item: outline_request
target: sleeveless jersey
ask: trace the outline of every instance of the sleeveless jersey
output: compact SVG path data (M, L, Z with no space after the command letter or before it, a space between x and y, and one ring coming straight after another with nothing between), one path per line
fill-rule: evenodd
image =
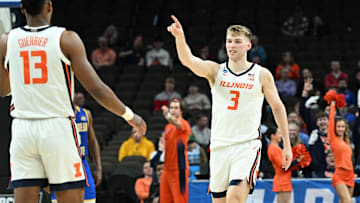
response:
M74 117L74 110L72 104L72 97L74 89L74 75L70 66L70 62L63 54L60 47L60 39L61 35L65 29L60 27L53 26L31 27L27 26L11 30L8 36L7 51L4 64L9 74L11 91L13 103L11 116L15 118L34 119L38 119L60 117Z
M262 67L256 64L252 64L250 68L244 72L239 74L233 73L228 67L227 63L222 63L216 76L215 83L211 89L213 105L212 106L212 118L211 141L210 149L227 146L248 141L259 138L261 136L259 128L261 121L261 114L264 97L261 84L259 80L260 71Z
M88 156L88 123L89 119L87 111L83 108L78 106L75 107L76 117L75 121L76 123L78 132L80 136L81 141L80 148L81 155L83 159Z

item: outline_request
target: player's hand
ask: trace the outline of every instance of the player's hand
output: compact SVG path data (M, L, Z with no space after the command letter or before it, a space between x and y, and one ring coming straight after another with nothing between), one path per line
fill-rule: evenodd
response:
M102 170L100 169L96 169L94 172L94 178L96 188L98 186L99 186L102 180Z
M142 118L142 117L134 113L134 117L130 120L127 121L129 125L130 125L135 128L136 128L137 132L135 132L139 135L145 135L147 127L146 123L145 122Z
M292 161L292 157L293 157L291 148L290 147L286 147L286 145L283 150L283 163L282 167L285 171L289 169L287 168L289 168Z
M161 108L162 111L164 116L166 116L168 114L169 110L167 106L163 105Z
M180 37L184 37L184 34L183 29L178 19L173 15L171 15L172 20L174 21L171 25L167 27L167 30L176 38Z

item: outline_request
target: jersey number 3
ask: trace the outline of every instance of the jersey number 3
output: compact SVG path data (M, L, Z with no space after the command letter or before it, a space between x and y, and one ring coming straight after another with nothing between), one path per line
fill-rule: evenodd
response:
M230 110L237 110L239 101L240 93L239 91L231 90L230 93L231 94L235 96L231 98L231 102L232 101L234 102L233 106L229 106L227 107L229 111Z
M35 63L34 66L37 69L41 69L41 77L39 78L32 78L32 84L43 84L47 83L48 79L48 78L47 57L46 52L42 50L38 50L40 51L31 51L29 55L29 51L21 51L19 56L23 58L24 66L24 83L27 84L31 84L30 71L30 54L31 56L32 57L40 57L40 63Z

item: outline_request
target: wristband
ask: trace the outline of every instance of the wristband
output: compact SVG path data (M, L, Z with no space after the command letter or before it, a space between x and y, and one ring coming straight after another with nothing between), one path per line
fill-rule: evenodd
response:
M172 116L170 112L168 112L165 117L168 121Z
M121 116L127 121L133 119L134 115L133 111L128 107L126 105L125 109L125 113Z

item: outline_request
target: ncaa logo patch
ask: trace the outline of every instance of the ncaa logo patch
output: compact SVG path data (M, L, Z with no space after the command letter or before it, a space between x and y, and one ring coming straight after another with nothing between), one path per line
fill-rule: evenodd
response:
M86 121L86 117L84 116L83 116L79 119L82 121Z
M223 74L224 76L228 75L229 71L225 69L223 69Z

